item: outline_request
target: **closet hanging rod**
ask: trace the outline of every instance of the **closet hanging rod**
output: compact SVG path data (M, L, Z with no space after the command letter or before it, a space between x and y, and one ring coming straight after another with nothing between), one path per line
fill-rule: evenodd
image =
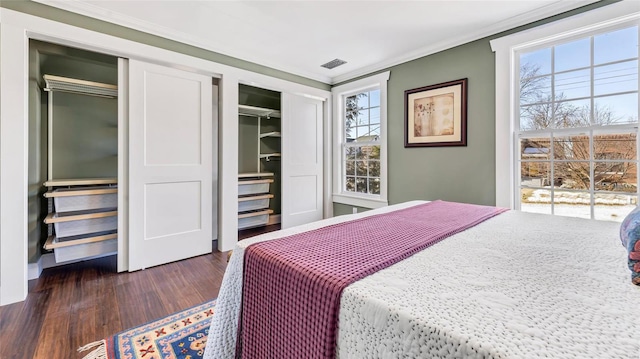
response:
M116 85L107 84L82 80L51 75L44 75L43 77L46 84L45 91L57 91L81 94L103 97L116 98L117 96L118 90Z

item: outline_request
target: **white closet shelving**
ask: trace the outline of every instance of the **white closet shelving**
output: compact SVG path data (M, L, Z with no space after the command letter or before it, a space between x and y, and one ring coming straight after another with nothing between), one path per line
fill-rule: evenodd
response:
M272 130L263 132L263 121L268 121L274 119L279 119L281 115L279 110L243 105L239 105L239 115L244 116L255 117L257 129L257 165L256 172L246 173L240 173L238 176L238 192L239 196L238 201L238 228L243 229L266 225L269 223L269 217L273 214L273 210L269 209L270 201L274 199L274 195L269 193L270 187L274 182L274 173L262 171L263 165L260 161L270 161L281 158L279 138L281 138L281 132ZM273 141L268 143L265 141Z
M56 92L62 92L110 98L117 98L117 86L51 75L43 75L46 86L44 90L48 92L48 179L43 185L49 189L44 195L49 201L49 212L43 222L49 226L49 236L44 245L45 249L54 251L56 262L63 262L94 257L117 252L117 178L82 178L60 179L56 178L57 171L54 167L53 125L56 120L53 110Z

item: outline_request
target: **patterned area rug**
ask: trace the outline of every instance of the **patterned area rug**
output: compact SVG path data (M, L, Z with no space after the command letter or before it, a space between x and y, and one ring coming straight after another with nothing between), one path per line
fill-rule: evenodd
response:
M139 358L150 359L195 359L203 357L209 328L214 311L215 300L213 300L166 317L119 333L109 338L96 342L88 344L78 349L80 351L92 350L83 359L135 359Z

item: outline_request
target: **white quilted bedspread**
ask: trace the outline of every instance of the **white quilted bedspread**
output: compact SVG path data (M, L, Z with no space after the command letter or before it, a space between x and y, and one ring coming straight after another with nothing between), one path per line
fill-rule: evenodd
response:
M625 259L625 251L618 238L618 224L509 211L445 240L407 259L347 287L343 293L340 308L337 357L344 358L610 358L640 359L640 287L631 285ZM251 244L355 218L351 216L342 216L311 224L264 235L238 243L224 277L207 343L205 358L234 358L238 319L242 290L242 264L244 248ZM421 203L416 201L364 213L357 217L393 210Z

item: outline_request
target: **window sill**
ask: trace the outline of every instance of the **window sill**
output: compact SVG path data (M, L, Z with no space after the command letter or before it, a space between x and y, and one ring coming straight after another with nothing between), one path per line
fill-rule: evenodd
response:
M338 203L348 205L361 207L373 209L388 206L388 201L377 198L366 197L364 196L341 194L333 194L332 199L333 203Z

